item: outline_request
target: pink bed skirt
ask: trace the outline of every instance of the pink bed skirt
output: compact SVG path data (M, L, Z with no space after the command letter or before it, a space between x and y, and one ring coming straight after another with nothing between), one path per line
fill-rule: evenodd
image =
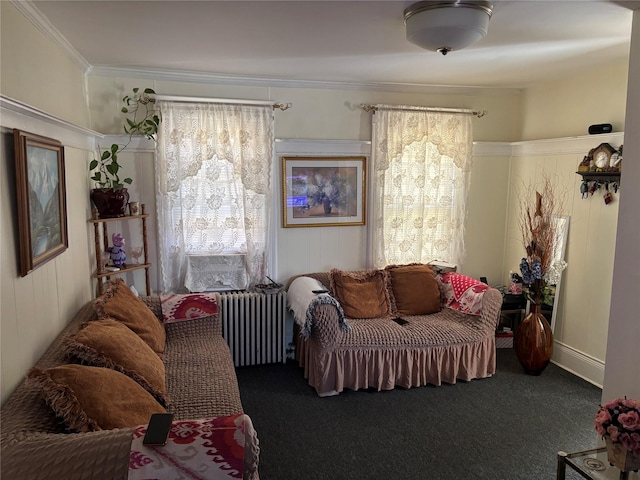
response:
M409 349L360 349L352 348L321 353L313 339L304 340L301 336L297 337L297 357L300 366L304 367L304 375L320 396L338 394L346 388L354 390L370 388L381 390L389 390L397 386L406 388L422 386L429 384L438 386L444 383L455 384L457 380L469 381L473 379L491 377L496 371L496 361L495 338L492 334L485 339L477 342Z

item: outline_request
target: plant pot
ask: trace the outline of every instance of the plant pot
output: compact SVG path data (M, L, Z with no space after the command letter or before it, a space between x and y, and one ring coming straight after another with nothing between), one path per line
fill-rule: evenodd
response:
M113 218L125 216L127 205L129 200L129 196L127 188L118 189L116 190L109 188L100 188L91 190L90 196L91 200L98 211L99 218Z
M638 471L640 468L640 453L637 453L627 450L622 443L615 443L608 437L606 437L607 455L609 463L617 468L622 472Z
M527 374L534 375L540 375L550 362L553 353L554 345L553 335L549 324L540 311L540 304L532 304L530 312L520 325L517 331L515 341L515 348L517 357Z

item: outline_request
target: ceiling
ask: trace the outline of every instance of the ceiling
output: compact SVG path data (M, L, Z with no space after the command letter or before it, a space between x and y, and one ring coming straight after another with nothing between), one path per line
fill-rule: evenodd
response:
M559 78L628 57L633 8L640 8L640 0L623 2L588 0L556 1L494 0L494 11L487 36L474 45L446 56L421 49L405 40L403 11L412 1L156 1L46 1L29 2L62 37L97 71L104 69L156 70L160 73L177 72L222 78L244 78L275 85L281 82L332 82L371 85L441 85L509 88L523 88L538 82Z

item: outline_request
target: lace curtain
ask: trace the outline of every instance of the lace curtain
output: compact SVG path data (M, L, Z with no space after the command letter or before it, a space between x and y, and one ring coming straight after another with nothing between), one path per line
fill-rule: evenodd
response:
M371 265L377 268L387 265L438 260L458 264L464 257L464 226L465 208L472 158L472 128L470 115L434 112L412 107L405 110L379 104L377 113L373 117L373 191L371 207Z
M163 117L158 134L156 162L156 173L161 287L163 292L177 292L182 290L187 266L186 256L190 254L245 254L249 284L262 283L266 272L271 190L270 181L275 138L273 112L270 106L182 103L159 101L158 105Z

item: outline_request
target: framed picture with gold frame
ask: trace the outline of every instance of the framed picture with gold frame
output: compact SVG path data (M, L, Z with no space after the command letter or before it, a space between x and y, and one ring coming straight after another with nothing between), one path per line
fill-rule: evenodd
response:
M283 223L283 227L352 226L365 225L366 219L366 157L336 157L282 157Z
M14 129L15 166L16 172L17 212L19 237L20 275L24 276L65 251L68 247L65 179L64 148L60 141Z

